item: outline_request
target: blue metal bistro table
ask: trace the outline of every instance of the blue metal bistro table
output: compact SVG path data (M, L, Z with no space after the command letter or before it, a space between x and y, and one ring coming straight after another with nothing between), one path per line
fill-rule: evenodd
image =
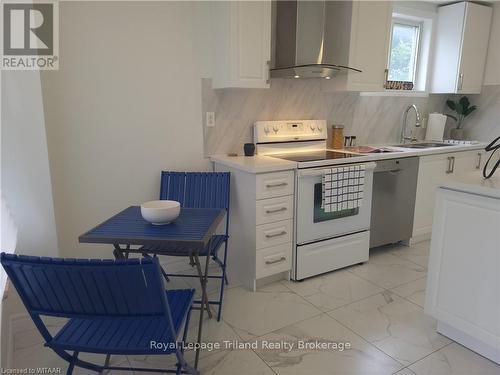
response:
M198 344L201 343L204 307L207 306L209 316L211 317L206 288L210 251L206 252L205 272L202 273L199 253L209 246L215 232L226 212L222 209L190 208L182 208L179 216L173 223L166 225L153 225L142 218L139 206L131 206L127 208L79 237L79 243L113 244L114 248L113 253L116 259L128 257L129 252L141 252L131 249L131 245L159 245L158 248L165 248L165 255L187 255L193 260L199 275L202 292L202 302L200 306L200 312L198 332ZM199 356L199 344L196 352L195 367L197 367ZM159 256L163 254L158 252Z

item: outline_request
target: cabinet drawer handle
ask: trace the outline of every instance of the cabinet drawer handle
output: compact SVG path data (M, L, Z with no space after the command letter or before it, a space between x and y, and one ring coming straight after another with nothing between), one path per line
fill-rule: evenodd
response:
M271 261L267 261L266 259L265 264L268 265L269 265L281 262L286 260L286 257L283 256L278 259Z
M477 154L478 158L477 165L476 164L476 169L480 169L481 166L481 162L482 154L480 153Z
M453 157L448 157L448 167L446 171L447 174L450 174L454 172L455 157L451 156Z
M286 186L289 184L285 182L281 182L279 183L272 183L266 184L266 187L269 188L277 187Z
M283 231L276 233L271 234L267 233L265 235L266 238L272 238L284 235L288 234L287 233L287 232L283 230Z
M269 209L265 211L267 215L268 214L275 213L283 211L285 211L288 209L285 207L280 207L282 208L273 209Z

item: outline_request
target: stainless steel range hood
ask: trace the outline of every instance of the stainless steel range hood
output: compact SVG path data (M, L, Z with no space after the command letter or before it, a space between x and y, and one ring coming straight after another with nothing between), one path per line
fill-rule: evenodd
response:
M361 72L361 70L348 66L351 23L352 7L352 1L277 1L275 10L276 18L275 37L274 41L275 53L274 66L271 70L271 77L280 78L329 78L341 73L352 71Z

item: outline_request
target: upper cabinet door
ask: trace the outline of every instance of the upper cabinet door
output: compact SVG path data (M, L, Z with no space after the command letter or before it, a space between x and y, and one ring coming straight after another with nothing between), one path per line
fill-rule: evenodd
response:
M351 28L351 38L349 56L349 66L362 70L362 73L349 73L348 78L347 89L355 91L383 91L386 78L392 14L392 3L385 1L354 1Z
M341 56L348 56L347 61L340 59L340 65L344 64L350 67L358 69L363 72L356 72L350 71L345 74L339 74L330 80L321 81L322 91L384 91L390 39L392 15L392 1L366 1L338 2L334 1L330 3L337 8L337 14L344 15L343 19L333 20L339 29L334 33L335 50Z
M491 22L492 12L492 8L472 3L467 3L466 7L461 58L459 69L459 80L457 90L460 93L480 93L483 85L484 73L485 69Z
M212 12L214 23L214 65L213 88L226 88L230 87L245 88L269 88L269 64L271 49L271 1L235 1L233 2L214 2Z
M438 11L438 22L435 47L433 72L431 83L431 91L435 93L458 93L471 94L480 93L482 87L490 29L492 9L487 6L466 2L463 2L440 7Z

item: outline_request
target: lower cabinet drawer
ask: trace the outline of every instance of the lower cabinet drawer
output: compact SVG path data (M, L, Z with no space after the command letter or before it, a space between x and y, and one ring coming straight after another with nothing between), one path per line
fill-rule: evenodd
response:
M283 221L275 222L267 224L259 225L256 228L256 248L261 249L285 243L291 242L292 240L293 220L285 220Z
M282 172L275 172L269 173L257 174L256 179L256 199L263 199L281 196L292 195L294 190L294 171L284 171Z
M276 274L282 272L291 270L292 260L292 242L256 251L256 278L258 279Z
M256 201L256 223L257 225L279 221L281 221L293 218L293 196L291 195L289 196L272 198L261 200Z

